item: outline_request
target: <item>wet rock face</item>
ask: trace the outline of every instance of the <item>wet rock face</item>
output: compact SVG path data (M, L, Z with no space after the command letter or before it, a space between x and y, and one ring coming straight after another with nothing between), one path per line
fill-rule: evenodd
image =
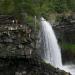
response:
M14 29L10 30L12 29L9 30L9 27L11 26L9 26L5 25L7 26L2 27L4 26L0 26L0 56L6 57L7 56L18 56L27 55L27 56L31 55L33 50L34 50L35 47L34 46L35 40L34 33L30 27L21 25L20 27L20 25L16 25L16 26L13 25L10 27ZM17 30L16 28L17 26Z

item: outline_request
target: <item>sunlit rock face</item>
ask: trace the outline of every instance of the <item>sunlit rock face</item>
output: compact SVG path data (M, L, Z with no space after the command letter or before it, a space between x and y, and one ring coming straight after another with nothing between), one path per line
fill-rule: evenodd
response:
M17 25L19 24L15 25L14 24L10 26L6 25L3 25L5 26L0 25L0 56L7 57L5 56L10 56L8 57L13 56L18 56L16 57L21 56L25 56L30 57L32 55L32 51L33 51L35 47L34 46L35 40L34 33L31 28L31 27L26 26L21 24L22 25Z

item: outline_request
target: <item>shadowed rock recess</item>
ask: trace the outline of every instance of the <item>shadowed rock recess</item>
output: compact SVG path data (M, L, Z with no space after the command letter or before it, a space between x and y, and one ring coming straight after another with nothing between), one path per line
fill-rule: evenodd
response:
M75 63L75 14L72 14L68 16L62 16L59 22L60 23L55 26L54 27L54 28L56 32L57 37L60 44L62 53L62 57L63 63Z
M33 28L26 25L16 24L10 23L12 24L1 24L0 27L0 75L70 75L70 74L64 71L60 70L57 68L55 68L49 64L47 64L35 53L36 47L36 39L34 29L31 29Z

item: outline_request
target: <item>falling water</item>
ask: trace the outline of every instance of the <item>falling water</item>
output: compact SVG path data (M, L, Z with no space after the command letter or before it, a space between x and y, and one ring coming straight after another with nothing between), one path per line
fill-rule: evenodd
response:
M55 67L57 68L57 67L61 69L67 71L65 72L69 72L73 75L75 75L75 65L62 65L61 54L60 50L61 50L59 46L56 38L54 32L50 23L48 22L43 18L41 18L41 24L40 22L41 26L41 35L40 33L41 38L40 41L41 39L40 43L41 45L40 46L42 47L39 47L43 49L39 51L41 51L40 54L42 58L45 62L49 63Z
M50 23L48 22L43 18L41 18L41 46L43 49L41 53L41 57L43 58L45 62L49 63L55 67L61 68L62 66L61 55L59 46L57 42L57 40L55 36L54 32Z

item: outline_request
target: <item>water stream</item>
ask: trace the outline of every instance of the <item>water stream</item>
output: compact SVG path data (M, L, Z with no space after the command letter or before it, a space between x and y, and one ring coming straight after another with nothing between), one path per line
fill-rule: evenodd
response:
M59 44L58 46L57 39L56 38L53 30L52 27L49 22L48 22L43 18L41 18L41 37L42 41L40 42L43 42L42 46L44 50L42 51L45 51L40 53L44 53L42 57L47 63L49 63L54 66L57 67L61 68L62 66L61 54ZM43 58L43 56L44 56L44 57Z
M40 22L41 28L41 36L40 34L41 38L41 46L43 49L41 52L41 56L43 60L47 63L49 63L55 67L57 68L57 67L71 73L73 75L75 75L75 66L73 65L64 65L66 66L62 65L61 51L60 46L59 48L58 42L56 38L55 34L52 28L51 24L42 17L41 20L41 24ZM73 68L73 66L74 66L74 67Z
M69 72L73 75L75 75L75 65L73 64L66 64L68 65L63 65L63 69L67 72Z

